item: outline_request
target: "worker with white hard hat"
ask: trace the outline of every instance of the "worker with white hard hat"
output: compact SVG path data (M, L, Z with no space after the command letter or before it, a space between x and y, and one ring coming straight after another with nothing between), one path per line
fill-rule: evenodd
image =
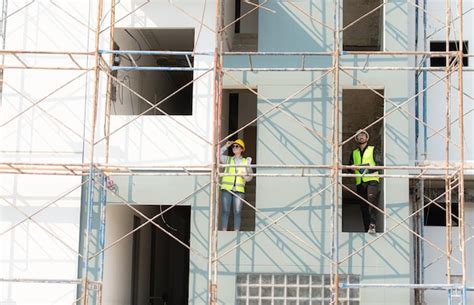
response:
M365 232L376 234L376 228L377 212L379 197L379 170L373 169L360 168L352 171L356 174L355 181L357 189L357 194L363 199L359 200L362 214ZM372 166L378 166L382 165L382 162L380 154L374 146L367 145L370 137L369 134L366 130L360 129L355 135L355 140L358 144L358 148L354 149L350 157L349 165Z

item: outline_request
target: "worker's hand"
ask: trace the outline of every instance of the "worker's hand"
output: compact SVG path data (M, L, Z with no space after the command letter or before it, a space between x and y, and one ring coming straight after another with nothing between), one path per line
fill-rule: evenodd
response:
M364 169L359 169L359 172L362 174L368 174L368 169L362 168ZM370 166L370 165L369 163L366 163L362 164L359 165L363 166Z
M238 171L238 175L242 178L245 178L243 177L247 176L248 173L246 168L238 168L237 173Z
M229 147L235 142L231 141L227 141L225 145L228 147Z

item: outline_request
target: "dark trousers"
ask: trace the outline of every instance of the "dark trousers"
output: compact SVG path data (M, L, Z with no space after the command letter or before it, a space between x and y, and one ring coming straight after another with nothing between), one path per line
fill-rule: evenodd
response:
M358 195L370 202L373 206L369 205L366 201L360 200L359 201L362 214L365 231L369 229L369 224L376 224L377 210L372 206L378 207L379 191L379 183L376 181L371 181L367 182L363 182L357 186L357 191Z

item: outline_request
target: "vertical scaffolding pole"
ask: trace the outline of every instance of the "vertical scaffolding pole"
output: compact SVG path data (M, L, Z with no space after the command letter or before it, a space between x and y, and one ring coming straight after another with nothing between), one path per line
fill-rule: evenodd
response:
M459 227L459 236L462 267L462 299L461 304L466 305L467 303L467 291L466 287L467 281L466 255L465 242L466 244L465 235L465 220L464 175L464 159L465 155L464 148L464 114L463 91L463 23L463 5L462 0L458 0L459 30L459 35L458 64L458 102L459 124L459 128L460 140L459 144L460 148L460 170L458 175L459 179L458 194L459 222L458 229Z
M445 189L446 193L445 197L446 209L445 213L446 229L445 239L446 243L446 254L447 252L446 269L447 283L451 284L451 264L452 242L452 228L451 205L451 194L450 171L446 168L445 175ZM446 122L445 120L446 127L445 150L445 166L448 168L450 155L449 150L451 129L450 128L451 121L450 118L450 101L451 83L450 79L451 61L450 53L445 56L446 61L445 66L446 79L445 84L445 92L446 106L445 110ZM451 7L450 0L445 0L445 25L446 29L445 34L445 44L446 52L449 52L449 44L451 24Z
M93 199L94 177L95 173L94 169L95 135L99 94L100 68L99 64L100 58L99 50L100 48L100 28L103 5L103 0L99 0L97 3L97 17L96 22L95 45L95 65L94 70L95 74L94 83L94 91L92 103L92 107L90 143L89 157L90 157L89 163L90 167L89 171L88 192L87 225L85 236L85 260L83 274L83 284L82 305L88 305L88 273L90 256L89 249L92 219L91 219L94 197Z
M334 50L333 53L333 122L332 165L332 181L333 185L332 190L332 206L331 210L332 222L332 238L331 257L332 259L331 268L332 304L336 305L339 304L338 300L339 292L339 276L338 272L339 256L339 219L338 215L339 199L339 130L339 70L340 48L340 13L340 0L335 0L334 5L334 24L333 45Z
M423 63L423 67L422 76L423 74L422 83L423 83L422 88L423 92L422 97L422 107L423 111L422 116L422 121L424 126L423 129L423 156L424 154L423 160L426 160L427 156L427 116L428 112L427 105L427 93L424 89L428 87L427 80L427 70L426 72L427 65L427 61L425 57ZM422 11L423 17L423 52L427 52L427 12L426 14L427 6L427 0L423 0L423 13Z
M99 202L98 211L100 219L99 225L98 236L98 250L101 251L99 258L99 268L98 279L96 300L97 305L102 305L102 291L104 270L105 256L105 244L106 206L106 201L107 189L103 186L106 186L106 178L103 171L100 171L99 180L97 187L99 191Z
M6 32L7 18L8 4L8 0L5 0L1 1L1 21L0 25L1 27L0 32L1 38L1 48L5 50L6 38ZM0 69L0 95L3 90L3 81L4 69ZM5 56L3 54L1 57L1 65L3 66L5 62L4 60Z
M418 233L420 236L424 236L423 230L424 222L423 218L424 196L424 181L425 180L421 179L417 181L412 181L414 190L413 197L413 211L422 211L414 215L414 231ZM424 284L424 264L423 257L424 253L423 246L423 241L418 235L413 235L414 247L414 284ZM424 305L424 290L415 288L414 291L415 305Z
M221 34L220 29L222 25L221 20L223 2L220 0L216 0L215 32L214 65L213 115L213 128L212 151L211 187L210 197L209 228L208 243L209 247L208 258L208 304L213 305L217 304L217 249L218 245L217 234L217 217L219 178L219 156L220 118L220 91L222 79L220 63L220 46Z
M1 19L2 17L0 24L1 30L0 28L1 41L1 45L2 49L5 49L6 37L7 14L8 10L8 0L0 0L1 2ZM2 66L3 64L3 59L2 61Z
M105 153L105 163L107 164L109 163L110 141L110 122L111 108L112 98L111 93L112 95L113 80L110 74L111 73L107 73L107 77L106 106L105 110L104 131L105 140L106 144ZM110 45L109 43L110 50L114 50L115 16L115 12L116 0L111 0L110 21L109 33ZM114 64L114 57L118 55L112 54L109 55L109 65L111 68Z
M215 226L215 210L217 206L217 198L216 187L218 183L218 157L217 159L219 149L217 144L218 142L216 133L217 129L216 125L217 119L217 96L216 98L217 91L216 87L217 83L216 79L217 75L217 49L216 47L214 58L214 76L213 109L213 129L212 152L212 162L210 191L209 212L209 222L208 245L209 250L208 253L208 304L210 305L215 304L216 298L215 294L216 286L213 280L213 269L217 242L214 242L216 229Z
M223 59L222 54L224 50L223 47L223 38L224 32L221 30L224 26L224 16L225 0L218 0L219 9L219 13L216 17L217 24L216 29L216 48L218 56L216 58L216 63L217 81L215 90L217 90L216 95L217 101L216 99L217 115L215 129L216 136L216 176L215 195L214 224L214 243L215 247L213 263L213 277L215 285L215 304L217 304L218 264L218 217L219 193L220 187L219 188L220 151L221 128L222 114L222 97L223 75L222 69L223 65Z

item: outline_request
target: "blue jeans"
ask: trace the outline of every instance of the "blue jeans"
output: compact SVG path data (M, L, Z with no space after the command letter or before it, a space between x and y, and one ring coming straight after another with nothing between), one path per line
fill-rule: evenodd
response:
M234 223L234 230L239 232L241 223L241 217L242 203L241 198L244 199L246 194L239 192L234 192L238 197L234 196L234 195L227 191L223 190L221 193L222 211L222 226L223 230L228 230L228 221L230 213L231 206L233 207Z

